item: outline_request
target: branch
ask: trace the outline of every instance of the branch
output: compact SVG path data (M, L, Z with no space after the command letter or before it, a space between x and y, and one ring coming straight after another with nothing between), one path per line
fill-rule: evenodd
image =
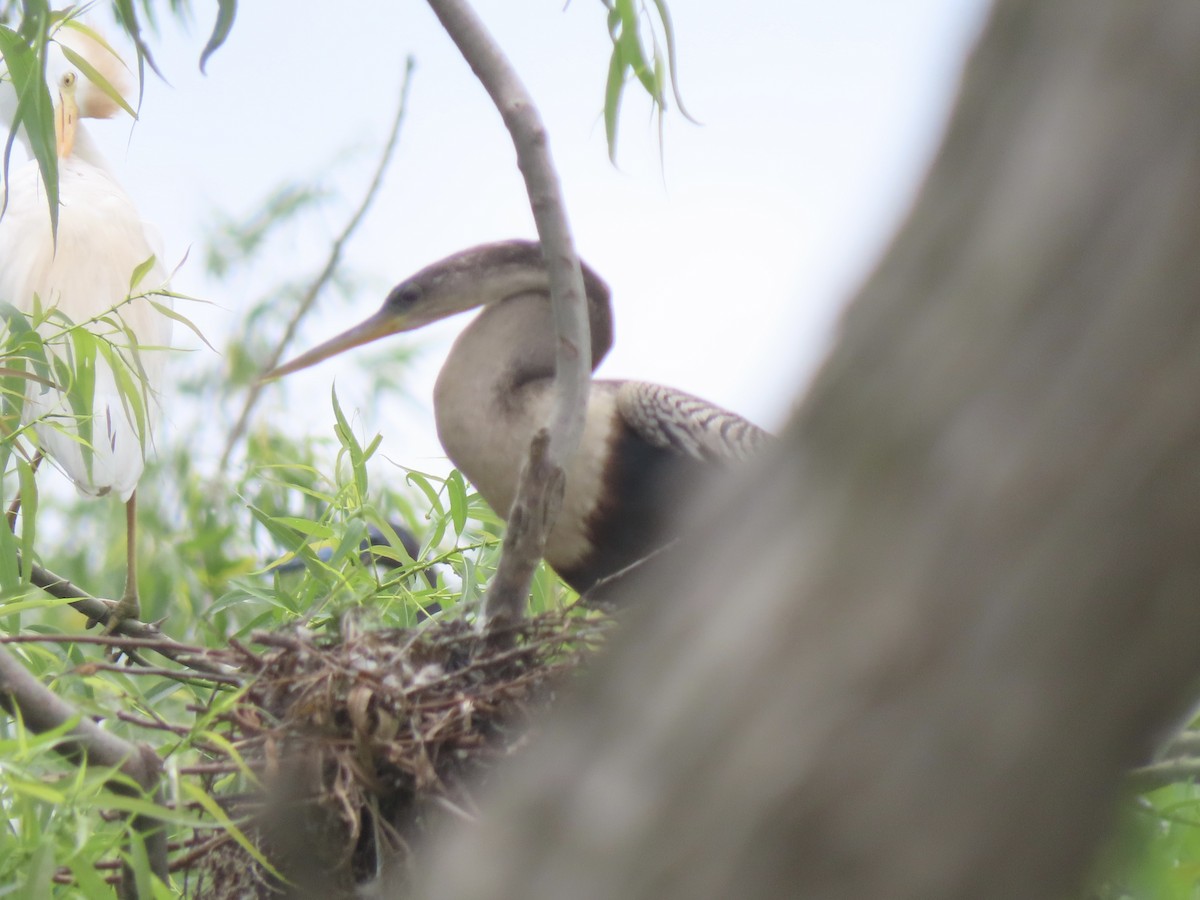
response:
M506 539L498 570L483 602L483 627L500 618L515 621L523 617L533 572L543 553L545 541L561 506L564 464L578 449L586 414L591 372L591 341L582 277L550 152L548 136L529 92L466 0L429 0L430 6L493 101L513 139L519 168L523 174L549 275L553 313L558 338L557 347L555 401L547 427L548 438L535 435L508 521L510 533L518 523L531 529L529 534Z
M143 646L196 671L216 675L228 675L229 671L203 658L201 649L182 644L162 634L156 626L132 619L122 619L115 628L115 633L146 641ZM108 603L91 595L68 580L35 563L30 565L30 580L32 584L54 597L68 601L72 607L93 622L107 625L112 609ZM120 646L122 641L98 637L97 642Z
M0 648L0 706L23 722L31 732L40 733L62 727L73 720L76 724L68 731L70 738L56 744L55 750L74 763L115 769L135 783L144 795L155 793L155 802L162 803L161 791L158 787L161 764L156 754L145 745L135 745L105 731L47 688L4 648ZM144 840L152 871L166 883L167 877L167 856L166 833L160 821L147 816L139 815L132 818L132 827ZM122 778L112 778L107 785L116 793L136 797L139 793ZM132 875L127 866L123 874L124 896L132 882Z
M1145 793L1176 783L1193 783L1200 779L1200 757L1180 757L1139 767L1129 773L1127 785L1137 793Z
M263 371L269 371L279 365L284 353L294 338L301 322L312 309L317 298L336 273L345 247L358 228L377 195L394 152L405 116L411 75L415 67L415 59L410 55L407 60L397 109L388 138L372 179L362 200L341 233L334 241L324 267L305 293L276 346L264 364ZM243 407L235 424L230 432L219 462L218 471L225 472L234 448L245 432L252 412L266 383L256 378L249 387Z
M1184 756L1200 757L1200 732L1193 729L1188 729L1175 735L1168 740L1163 748L1157 755L1159 761L1167 761L1173 758Z

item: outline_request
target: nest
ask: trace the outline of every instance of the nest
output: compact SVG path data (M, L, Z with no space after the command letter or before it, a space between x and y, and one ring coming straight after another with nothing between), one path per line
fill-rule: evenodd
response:
M265 866L225 829L194 850L195 897L277 897L288 892L287 882L305 886L305 896L349 896L387 867L390 879L412 867L414 845L439 816L474 818L474 796L494 763L516 752L527 739L533 716L552 702L559 684L602 640L611 620L550 612L485 638L463 621L430 622L418 629L346 633L334 640L299 632L254 636L267 649L259 654L235 643L224 660L253 675L235 703L218 713L215 728L229 744L210 743L205 786L271 866Z

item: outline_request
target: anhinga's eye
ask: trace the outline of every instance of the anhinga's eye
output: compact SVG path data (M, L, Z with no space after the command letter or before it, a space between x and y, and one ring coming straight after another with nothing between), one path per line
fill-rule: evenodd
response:
M408 281L397 285L388 296L386 304L391 309L405 309L410 308L419 302L423 293L421 287L414 282Z

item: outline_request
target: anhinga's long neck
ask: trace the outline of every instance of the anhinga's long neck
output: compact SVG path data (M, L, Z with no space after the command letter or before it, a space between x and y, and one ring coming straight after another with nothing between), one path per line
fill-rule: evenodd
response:
M272 372L270 378L298 370L354 346L483 306L455 343L437 379L434 396L438 432L446 452L498 514L507 516L533 434L549 420L558 346L553 323L547 275L537 243L510 241L470 248L431 265L396 286L376 315ZM675 508L704 482L713 466L748 457L765 439L757 428L734 414L681 391L636 381L597 381L590 392L579 449L565 462L566 482L561 511L544 549L547 561L576 589L583 591L661 548L673 534ZM608 287L585 265L583 275L590 323L593 368L604 358L613 342Z
M455 341L433 389L438 434L449 456L496 509L506 513L515 472L527 453L529 437L548 419L556 361L556 338L548 293L540 287L490 301ZM588 271L585 275L591 337L593 369L603 358L612 345L612 321L607 286ZM488 297L487 272L480 272L479 297Z

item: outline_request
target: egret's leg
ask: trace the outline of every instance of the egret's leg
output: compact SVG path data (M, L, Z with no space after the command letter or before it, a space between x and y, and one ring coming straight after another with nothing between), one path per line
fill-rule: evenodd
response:
M136 619L140 617L140 605L137 586L136 551L136 492L134 492L126 504L127 548L127 574L125 588L121 599L113 606L105 631L111 633L124 619Z

